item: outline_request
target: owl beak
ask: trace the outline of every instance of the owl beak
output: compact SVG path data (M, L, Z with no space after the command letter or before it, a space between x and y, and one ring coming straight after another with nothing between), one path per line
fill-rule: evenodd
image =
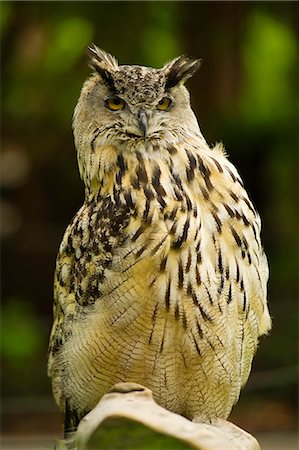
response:
M147 115L145 111L141 109L139 112L138 118L139 124L140 129L142 133L144 139L146 138L148 129L148 119Z

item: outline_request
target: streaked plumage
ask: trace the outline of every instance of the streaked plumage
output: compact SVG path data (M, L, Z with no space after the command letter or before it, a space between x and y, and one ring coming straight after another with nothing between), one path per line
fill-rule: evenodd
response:
M49 369L56 401L67 414L66 428L73 424L96 405L101 396L116 382L127 381L137 382L151 389L157 402L168 409L194 420L210 421L216 418L227 418L249 374L259 336L270 329L270 320L266 302L267 262L260 241L260 219L247 195L237 170L228 160L221 145L210 148L203 138L192 110L184 83L198 67L198 62L185 57L178 58L159 70L136 66L120 66L112 56L95 47L89 50L94 73L84 84L74 116L74 132L80 172L85 184L87 198L66 231L58 253L55 284L54 322L50 342ZM110 111L104 101L115 94L127 105L120 111ZM169 95L173 104L166 111L157 110L157 103Z

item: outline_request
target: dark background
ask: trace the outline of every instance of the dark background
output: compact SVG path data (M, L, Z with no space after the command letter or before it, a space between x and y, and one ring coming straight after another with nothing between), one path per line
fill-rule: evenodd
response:
M263 219L263 240L270 266L269 303L273 321L273 329L268 337L261 339L250 380L231 418L249 431L289 429L295 428L297 344L297 250L296 207L298 192L298 116L296 121L298 70L298 2L73 2L1 2L2 72L1 236L2 242L2 425L5 432L60 432L59 417L51 396L50 383L46 375L47 342L52 320L52 285L56 253L65 228L83 200L83 185L79 178L71 128L72 113L82 84L89 72L84 53L85 47L92 42L112 53L123 63L143 64L158 67L181 53L203 58L202 68L189 83L192 102L204 135L210 144L223 140L231 159L240 171L246 186Z

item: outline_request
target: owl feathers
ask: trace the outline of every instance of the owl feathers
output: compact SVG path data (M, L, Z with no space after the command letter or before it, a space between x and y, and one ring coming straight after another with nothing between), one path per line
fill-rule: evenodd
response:
M270 318L266 301L268 266L260 241L260 219L247 194L237 170L228 160L221 145L210 148L203 137L191 107L185 81L194 74L201 62L183 56L175 59L160 69L137 66L119 65L113 56L94 46L88 50L93 74L84 84L75 110L73 124L80 174L85 184L86 194L85 202L68 227L61 243L57 259L54 296L54 319L49 348L49 374L52 378L55 399L65 413L65 429L74 428L85 414L92 409L114 383L127 381L140 383L151 389L157 403L192 420L210 422L218 418L226 419L248 377L259 337L270 329Z

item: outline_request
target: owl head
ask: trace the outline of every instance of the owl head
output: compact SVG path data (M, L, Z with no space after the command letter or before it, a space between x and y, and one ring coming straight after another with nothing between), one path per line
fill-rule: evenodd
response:
M197 122L190 105L189 94L184 84L195 72L200 65L200 61L181 56L171 61L159 69L134 65L119 65L116 59L110 54L93 45L87 51L90 65L93 71L91 77L84 83L78 103L75 109L73 124L75 141L78 152L79 164L87 166L85 158L91 159L94 149L106 145L115 145L119 148L132 148L159 140L175 138L181 133L199 130Z

